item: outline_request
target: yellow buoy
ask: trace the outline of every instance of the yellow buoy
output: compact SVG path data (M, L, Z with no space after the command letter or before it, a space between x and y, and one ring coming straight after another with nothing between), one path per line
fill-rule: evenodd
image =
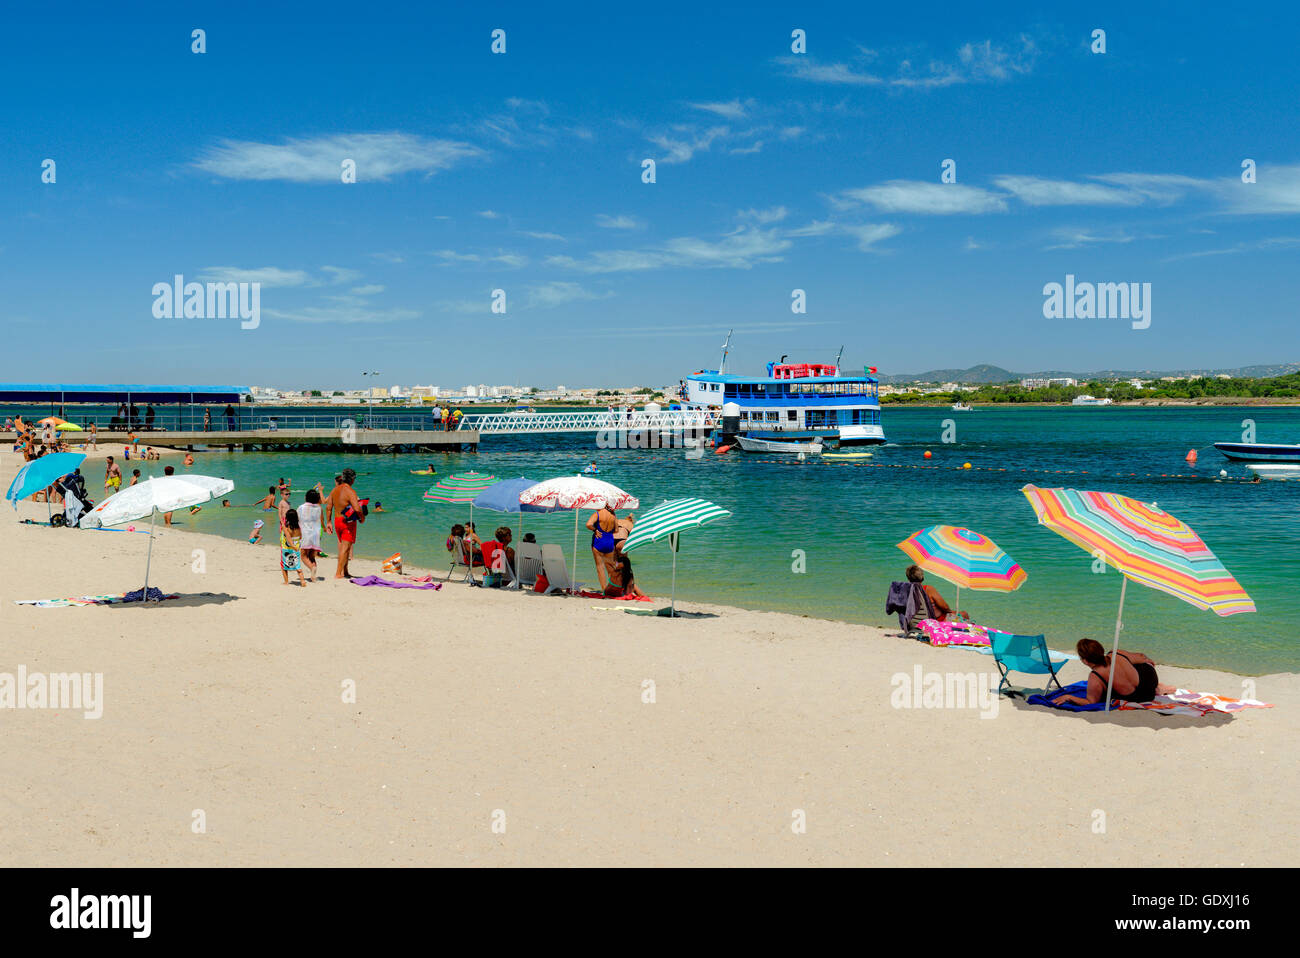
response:
M965 469L971 469L973 465L969 462L965 462L967 463L964 463L962 468Z

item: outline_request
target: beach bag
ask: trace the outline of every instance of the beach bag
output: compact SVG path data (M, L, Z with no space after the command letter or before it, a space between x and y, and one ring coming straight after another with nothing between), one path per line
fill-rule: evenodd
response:
M534 587L534 591L540 593L545 593L549 586L549 582L545 575L539 572Z

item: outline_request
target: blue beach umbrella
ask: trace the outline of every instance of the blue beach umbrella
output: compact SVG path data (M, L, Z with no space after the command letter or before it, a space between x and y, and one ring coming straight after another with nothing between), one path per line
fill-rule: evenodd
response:
M538 484L536 480L521 477L502 480L488 487L473 500L471 506L506 513L520 513L519 533L521 542L523 535L523 512L548 513L558 511L556 506L525 504L520 503L519 496L525 490Z
M45 489L63 476L73 473L86 458L84 453L51 453L31 462L18 472L5 495L16 511L18 501Z

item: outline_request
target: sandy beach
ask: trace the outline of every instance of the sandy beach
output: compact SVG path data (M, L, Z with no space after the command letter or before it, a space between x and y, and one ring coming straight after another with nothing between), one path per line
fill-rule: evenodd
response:
M625 615L625 603L480 590L452 582L438 592L365 588L334 580L282 586L275 548L187 532L184 522L156 534L151 583L183 597L156 605L34 608L13 600L119 592L141 586L147 536L20 524L46 515L45 505L26 502L4 516L0 671L103 673L103 717L46 709L3 710L6 773L0 809L7 864L27 866L440 865L1095 865L1229 867L1290 864L1299 801L1294 747L1300 728L1300 675L1256 676L1256 697L1277 706L1225 718L1063 714L1002 698L990 718L973 708L894 708L892 676L922 672L996 674L991 657L903 640L894 629L691 604L707 618L671 620ZM1168 668L1161 680L1197 690L1242 696L1241 675ZM91 459L83 469L93 495L102 489L102 467ZM7 487L21 461L6 449L0 479ZM378 562L357 561L354 574L378 573ZM1085 676L1074 661L1062 673L1068 682Z

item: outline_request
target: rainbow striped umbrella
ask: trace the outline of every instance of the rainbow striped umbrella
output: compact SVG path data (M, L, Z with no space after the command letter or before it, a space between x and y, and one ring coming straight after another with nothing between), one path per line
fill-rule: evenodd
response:
M989 538L966 528L947 525L937 525L918 531L896 545L918 565L957 586L957 608L960 608L960 592L962 588L1006 592L1016 591L1027 580L1027 572Z
M472 471L458 475L453 475L442 478L424 493L423 498L425 502L438 502L470 505L469 520L472 525L473 509L473 500L487 488L498 481L495 476Z
M488 487L498 481L495 476L472 471L464 474L448 476L440 479L424 493L423 497L426 502L441 502L459 504L470 503Z
M1186 524L1154 505L1112 493L1066 489L1043 489L1030 484L1021 488L1041 523L1123 574L1113 650L1117 648L1127 581L1132 580L1177 597L1202 610L1211 610L1221 616L1255 611L1254 602L1202 540ZM1108 683L1107 702L1109 707L1111 689Z

